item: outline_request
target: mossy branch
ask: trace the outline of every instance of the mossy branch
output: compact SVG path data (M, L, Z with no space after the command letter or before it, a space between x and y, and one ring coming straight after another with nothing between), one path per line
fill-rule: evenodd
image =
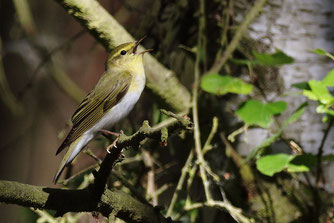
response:
M163 135L169 135L179 129L191 130L193 125L191 121L186 118L178 116L176 114L162 110L165 114L175 118L176 122L171 122L167 125L156 128L154 127L150 127L148 121L144 121L142 126L137 132L130 136L127 136L123 134L120 136L115 147L111 149L105 158L100 167L99 171L95 173L95 184L94 182L95 189L98 193L96 194L102 194L105 185L108 177L113 166L118 159L121 153L122 149L131 147L132 148L137 149L142 141L147 138L155 139L160 140ZM166 130L168 131L166 134Z
M109 51L118 45L127 42L134 41L134 38L102 7L98 1L92 0L56 0L59 4L65 8L67 12L76 18L92 35L99 42ZM177 112L181 112L187 110L190 105L190 93L179 81L173 72L169 70L157 61L153 56L146 52L144 59L144 63L147 79L147 86L153 93L157 95L172 109Z
M105 216L109 216L111 214L127 222L150 222L155 223L167 221L159 212L149 205L141 203L126 193L119 191L105 190L100 200L96 200L95 196L89 188L81 190L70 190L49 188L29 185L16 182L6 181L0 181L0 201L9 204L16 204L27 207L32 207L36 209L47 209L56 210L61 213L72 212L88 212L97 211L101 213Z

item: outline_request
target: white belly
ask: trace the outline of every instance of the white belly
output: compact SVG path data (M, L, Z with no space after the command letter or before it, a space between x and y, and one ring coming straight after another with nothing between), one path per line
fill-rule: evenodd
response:
M111 109L95 124L89 132L94 132L94 133L102 129L110 129L111 127L122 119L129 114L129 113L137 102L140 96L141 95L137 92L128 92L120 102Z
M115 124L127 116L139 99L140 96L144 88L145 84L145 75L143 75L138 77L135 81L138 86L138 87L137 91L131 91L131 89L127 92L120 102L108 111L92 128L85 133L86 134L92 134L96 135L101 129L109 129Z

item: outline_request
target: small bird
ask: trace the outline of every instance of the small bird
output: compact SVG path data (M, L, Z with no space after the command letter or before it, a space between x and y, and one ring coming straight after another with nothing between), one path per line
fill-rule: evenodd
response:
M137 47L144 38L135 42L125 43L115 47L108 57L106 63L106 68L104 73L94 88L81 103L73 115L71 120L73 124L72 128L68 135L57 151L56 155L60 153L63 149L68 148L68 150L64 157L54 178L54 183L56 183L65 167L71 163L78 154L98 133L104 130L109 129L127 115L131 111L138 100L144 88L146 80L143 63L143 54L152 50L151 49L140 52L137 52Z

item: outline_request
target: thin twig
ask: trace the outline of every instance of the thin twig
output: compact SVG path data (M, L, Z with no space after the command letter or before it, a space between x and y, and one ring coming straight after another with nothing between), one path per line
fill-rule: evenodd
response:
M211 142L213 138L217 131L218 127L218 118L216 117L214 117L212 121L212 128L210 133L203 147L203 155L205 154L212 149Z
M317 164L316 181L316 186L320 184L321 177L322 173L322 166L321 164L323 152L323 148L328 135L331 128L332 127L334 118L330 118L328 125L325 131L320 145L318 149L317 158Z
M147 198L152 198L152 204L153 206L157 206L158 204L158 200L156 196L154 196L156 190L155 181L155 172L154 163L151 156L148 151L144 150L143 151L143 159L146 166L149 167L149 170L147 174L147 183L146 194Z
M210 73L218 73L229 58L232 54L238 45L244 33L249 25L262 9L263 5L265 4L266 0L257 0L252 8L241 23L236 30L234 35L230 43L227 47L223 54L222 53L218 51L218 54L222 56L218 57L217 57L215 62L211 68L209 72Z
M175 190L170 204L168 208L166 216L171 216L172 212L178 197L179 193L181 190L187 174L191 165L191 161L192 161L194 156L194 152L192 149L189 154L185 164L182 169L180 178L179 179L177 186Z
M23 108L21 104L20 104L15 96L11 90L8 83L5 72L2 57L1 50L2 52L2 40L0 36L0 101L2 101L7 107L11 112L11 113L15 115L19 115L22 114L23 110Z
M112 173L112 175L116 177L124 186L128 188L131 192L140 202L150 205L150 204L142 195L138 190L123 177L123 175L118 172L113 170Z
M86 30L81 30L81 31L77 33L65 41L61 44L50 51L44 56L42 60L33 71L29 81L28 82L19 93L18 96L21 100L25 92L30 89L32 86L37 76L40 71L45 65L47 62L51 60L52 56L58 52L59 51L66 47L80 37L85 33L86 33Z
M242 214L242 210L238 208L235 207L228 202L222 201L210 201L212 202L196 203L195 203L189 206L186 206L185 209L189 211L203 207L212 207L221 208L228 211L237 222L246 223L254 222L250 219L249 219Z
M200 138L200 132L198 110L198 93L200 74L200 49L202 45L202 37L205 24L204 25L205 20L200 17L205 17L204 6L205 2L204 0L200 0L200 7L201 13L200 13L198 41L196 56L195 68L194 73L194 81L192 93L192 106L194 126L194 134L195 146L195 150L197 154L197 158L200 170L201 177L204 188L206 199L210 201L212 200L212 196L209 189L209 182L207 178L205 170L203 166L205 162L204 157L202 152L202 148Z
M230 20L233 9L234 4L234 0L229 0L228 3L228 7L224 7L223 14L223 18L225 14L224 24L222 24L223 28L222 35L220 43L223 48L227 42L227 34L229 27ZM219 58L221 56L222 50L219 50L219 51L216 56L216 58Z

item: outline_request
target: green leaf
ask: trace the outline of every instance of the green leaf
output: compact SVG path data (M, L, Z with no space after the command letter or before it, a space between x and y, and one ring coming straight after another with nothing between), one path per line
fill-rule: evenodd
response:
M327 56L333 60L334 60L334 56L331 54L322 49L319 48L311 51L312 52L319 55Z
M266 105L269 110L270 110L272 114L277 115L275 114L279 114L285 110L286 110L287 106L286 102L282 101L276 101L278 102L269 103Z
M321 82L322 84L328 87L330 87L334 86L334 70L333 68Z
M242 59L238 59L232 58L234 59L230 59L230 61L236 64L240 64L245 65L252 64L252 65L256 64L256 61L254 60Z
M229 76L225 75L224 76L217 74L213 73L211 74L207 74L202 77L201 84L201 88L205 91L214 94L219 95L223 95L229 93L244 94L248 94L252 91L253 87L252 85L245 82L242 79Z
M303 95L307 97L311 100L317 101L318 99L318 97L310 90L304 90L303 93Z
M303 113L307 105L309 104L306 102L302 104L292 113L292 115L284 121L283 128L284 128L288 125L292 123L293 123L298 120Z
M265 104L259 101L255 100L249 100L240 107L236 112L240 119L242 119L245 123L249 125L253 125L255 124L260 126L264 128L268 128L270 125L272 121L272 116L280 113L286 109L286 103L282 101L278 102L269 103Z
M272 54L256 53L258 52L253 51L253 55L255 56L256 60L256 64L261 65L265 65L269 66L278 65L289 64L294 62L294 59L283 52L279 50L276 50L276 52Z
M332 103L334 99L329 92L326 86L322 84L322 82L314 80L311 80L308 82L312 91L312 92L317 99L322 103L324 104L328 104Z
M254 60L242 59L231 59L231 61L237 64L242 64L247 65L249 64L254 65L273 66L278 65L289 64L294 62L294 59L283 52L277 49L275 53L271 54L261 53L259 53L255 51L252 52L255 57L255 59Z
M262 142L259 146L252 150L251 153L247 156L246 161L248 161L252 159L261 155L264 151L266 147L270 146L270 145L278 140L282 133L282 130L280 130L280 131L276 133Z
M260 155L264 152L265 148L269 146L273 143L277 141L281 135L284 129L290 124L298 120L303 113L305 109L308 104L306 101L305 103L301 104L292 114L290 117L285 120L282 126L282 128L273 135L262 142L259 146L252 150L252 152L248 155L246 160L250 160Z
M304 154L302 155L296 156L292 159L290 161L287 166L288 173L289 172L305 172L310 171L311 168L315 165L317 161L317 157L315 155L309 154Z
M312 52L319 55L326 55L326 51L322 50L324 49L317 48L317 49L310 51Z
M308 82L300 82L298 83L292 84L293 87L304 90L311 90L309 85Z
M281 171L287 167L289 162L293 157L292 155L284 154L275 154L273 155L267 155L262 157L256 161L256 166L259 171L263 174L268 176L272 176L276 173L280 172Z

